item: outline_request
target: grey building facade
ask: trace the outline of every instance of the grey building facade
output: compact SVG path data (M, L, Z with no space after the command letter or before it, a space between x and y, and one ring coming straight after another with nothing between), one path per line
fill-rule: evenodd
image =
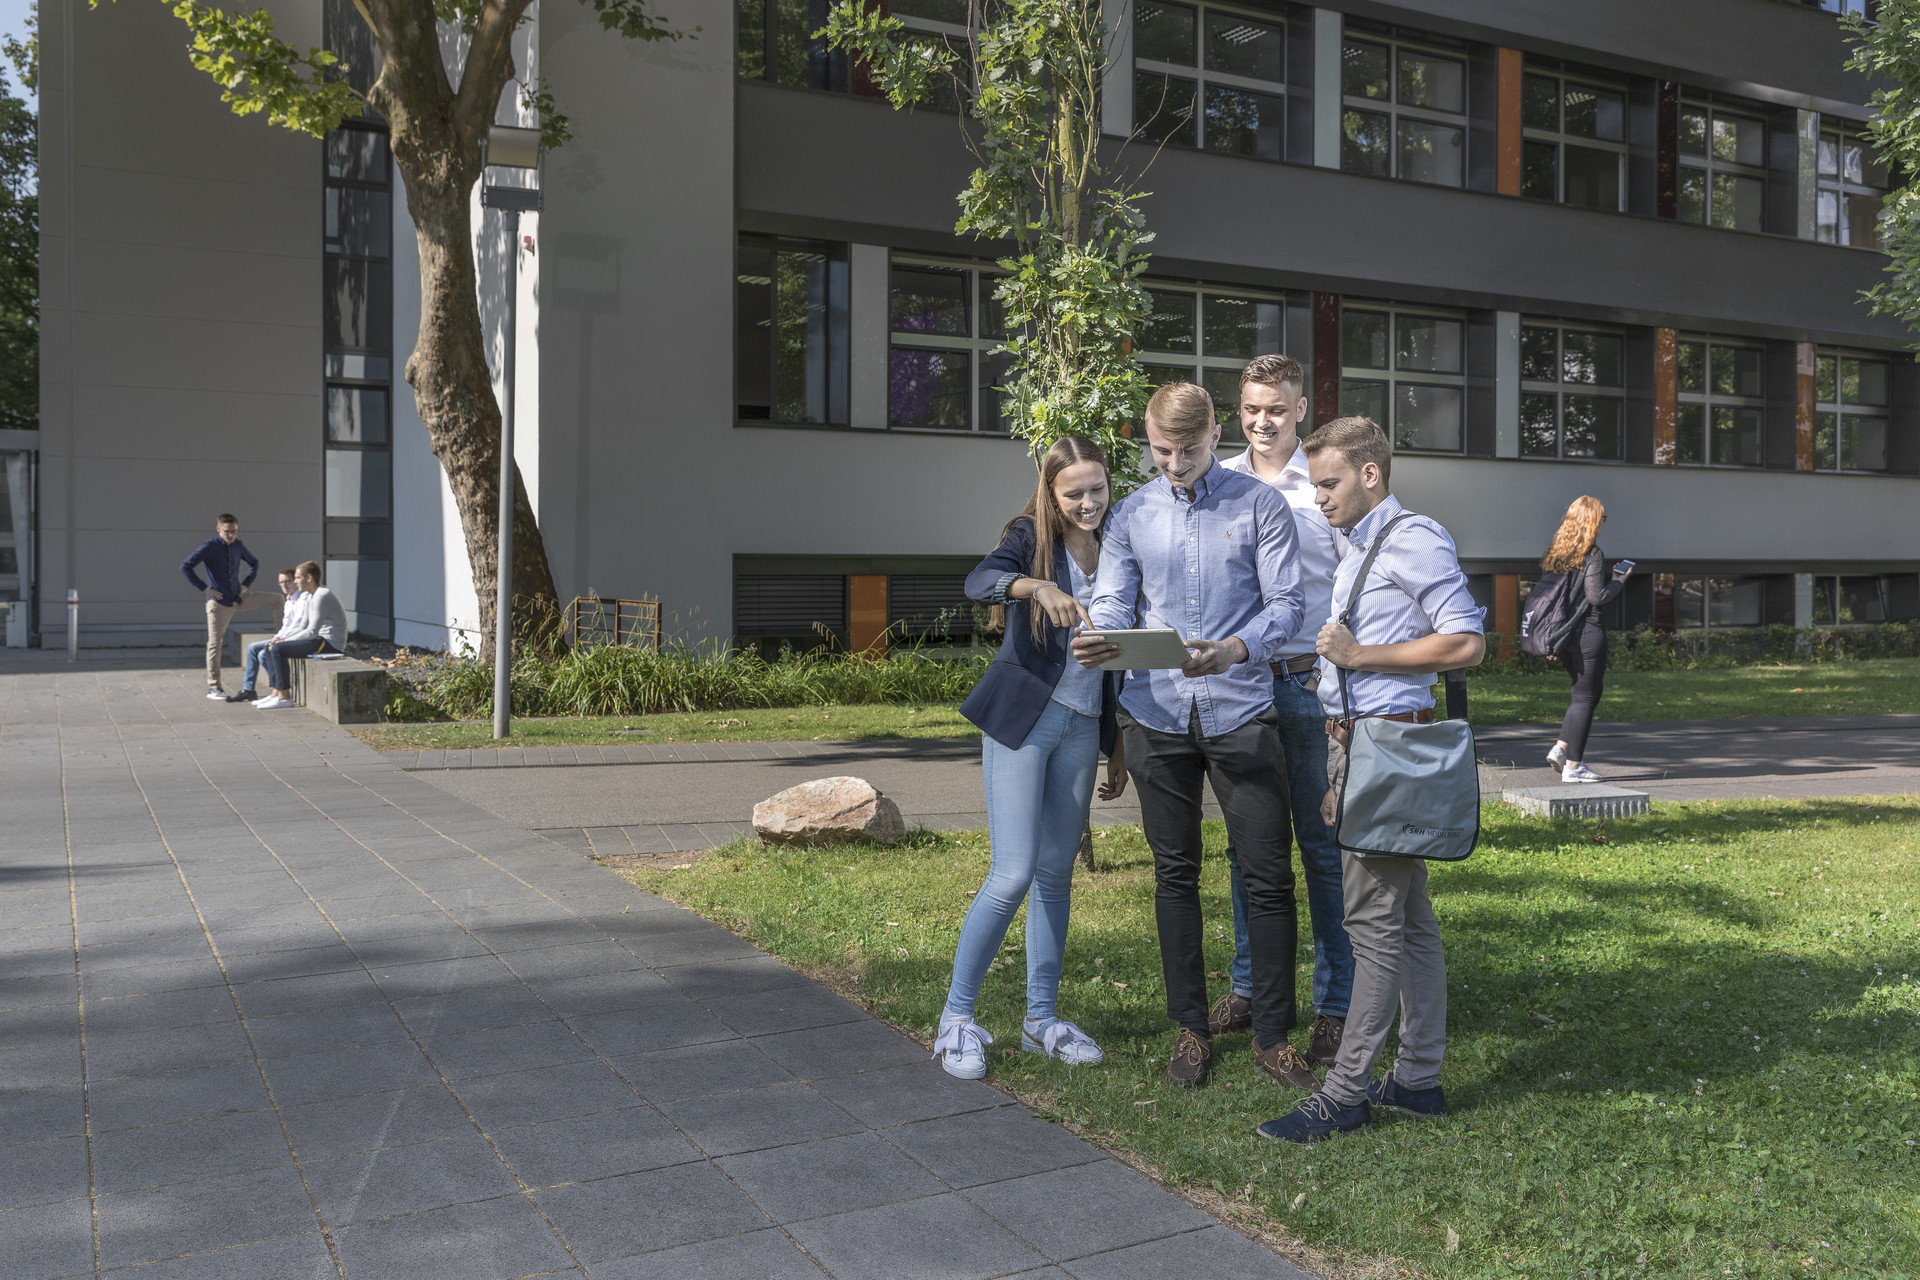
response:
M1576 494L1607 502L1606 551L1641 563L1615 624L1686 628L1920 618L1920 379L1901 328L1858 302L1888 261L1873 242L1877 204L1898 182L1862 143L1867 97L1832 11L1782 0L1281 4L1111 0L1114 54L1102 105L1115 165L1145 167L1154 314L1135 347L1155 378L1202 381L1228 414L1245 359L1283 349L1310 370L1313 420L1364 411L1394 435L1396 491L1449 526L1496 626L1509 629L1545 541ZM971 166L956 100L898 113L809 35L824 18L820 0L683 0L662 11L699 38L663 48L623 45L578 6L553 4L527 32L524 60L560 92L577 139L548 160L546 208L510 247L495 213L475 216L486 311L500 339L510 254L521 279L518 450L562 592L660 598L669 629L691 640L966 635L958 581L1031 488L1031 460L997 420L993 247L954 236L955 198ZM147 642L194 620L172 564L215 511L235 508L263 556L326 559L365 633L433 646L460 642L477 620L452 504L400 377L418 309L411 230L372 121L321 145L231 118L159 23L107 6L46 23L47 340L37 555L41 632L58 632L67 585L89 592L92 643ZM892 0L890 11L933 40L965 34L960 0ZM186 143L127 144L136 116L164 110ZM312 2L286 18L341 46L349 25ZM157 334L188 348L161 359Z

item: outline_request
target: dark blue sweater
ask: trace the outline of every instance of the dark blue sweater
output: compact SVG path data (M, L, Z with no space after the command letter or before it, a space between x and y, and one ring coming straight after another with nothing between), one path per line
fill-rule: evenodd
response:
M251 585L258 571L259 561L238 538L231 545L216 536L209 539L193 552L180 566L181 572L198 592L214 591L221 606L238 605L241 590ZM207 581L203 583L196 571L196 566L205 566ZM239 577L239 566L243 562L248 566L244 578Z
M1008 529L999 546L968 575L965 591L970 599L983 604L1005 605L1005 637L994 661L959 710L992 739L1014 750L1022 745L1045 710L1070 656L1071 629L1047 624L1042 644L1035 644L1030 626L1030 601L1005 598L1001 584L1010 575L1031 576L1035 549L1032 520L1021 518ZM1103 679L1100 729L1101 751L1111 756L1117 736L1117 705L1122 673L1106 672ZM1065 546L1055 547L1052 579L1059 588L1071 595L1071 579Z

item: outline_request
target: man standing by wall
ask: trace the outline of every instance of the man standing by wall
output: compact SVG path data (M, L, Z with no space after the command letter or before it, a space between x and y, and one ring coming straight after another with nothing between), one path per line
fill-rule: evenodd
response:
M179 567L194 589L204 594L207 631L206 666L210 700L224 701L228 698L222 686L221 665L224 636L234 614L242 608L260 563L239 539L238 519L230 513L222 513L216 520L216 534L198 547ZM198 571L203 566L207 579L203 584Z

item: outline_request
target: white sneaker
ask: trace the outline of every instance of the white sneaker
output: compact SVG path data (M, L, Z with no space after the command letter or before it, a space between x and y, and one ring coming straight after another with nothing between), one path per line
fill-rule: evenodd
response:
M1563 766L1561 778L1563 783L1598 783L1605 780L1582 763L1570 763Z
M295 705L293 701L273 695L256 701L252 704L255 709L278 709L290 707Z
M208 700L224 702L228 700L227 693L221 688L216 686L210 688L206 696Z
M1072 1065L1098 1065L1104 1061L1104 1055L1096 1042L1073 1023L1057 1019L1045 1023L1023 1022L1022 1051L1051 1057Z
M993 1037L969 1018L952 1017L943 1014L933 1056L940 1061L943 1069L950 1075L964 1079L976 1080L984 1077L987 1069L986 1046L992 1043Z
M1547 754L1546 759L1548 764L1557 769L1563 769L1566 763L1566 748L1562 745L1557 743Z

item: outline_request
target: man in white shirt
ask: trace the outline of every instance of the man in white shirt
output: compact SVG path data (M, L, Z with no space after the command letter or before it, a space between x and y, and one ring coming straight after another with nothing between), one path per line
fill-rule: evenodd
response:
M1432 519L1406 512L1387 489L1392 451L1383 430L1365 418L1341 418L1320 427L1304 445L1317 503L1333 527L1347 537L1352 549L1336 573L1332 600L1344 611L1367 554L1388 524L1403 516L1384 537L1347 625L1331 620L1319 631L1320 699L1328 718L1328 788L1322 802L1322 819L1332 827L1339 784L1344 779L1352 718L1381 717L1423 723L1432 721L1434 673L1476 665L1484 657L1483 611L1473 602L1450 535ZM1342 852L1346 925L1356 962L1351 1004L1338 1059L1316 1092L1292 1112L1257 1127L1261 1137L1305 1143L1369 1125L1373 1103L1426 1119L1447 1114L1439 1078L1446 1037L1446 979L1443 947L1427 891L1427 866L1423 860ZM1382 1080L1372 1074L1398 1014L1400 1047L1394 1066ZM1345 699L1339 683L1342 668L1348 677Z
M1315 946L1312 995L1316 1016L1305 1056L1310 1063L1330 1067L1337 1058L1353 980L1353 954L1345 931L1340 849L1332 833L1318 817L1328 754L1323 711L1314 694L1317 660L1315 642L1319 627L1331 618L1334 573L1349 546L1316 507L1306 459L1299 443L1299 427L1307 411L1302 366L1289 356L1268 354L1249 362L1240 378L1240 421L1250 447L1221 465L1265 481L1285 498L1295 521L1305 608L1301 630L1279 648L1271 664L1281 746ZM1229 992L1213 1005L1208 1019L1214 1036L1251 1026L1251 965L1246 922L1246 891L1236 852L1228 845L1235 946Z
M294 634L304 617L305 592L299 590L294 568L283 568L278 574L278 584L284 598L282 622L278 631L271 640L253 642L248 646L245 658L242 689L226 699L230 702L251 702L257 700L256 684L263 654L274 641L283 640Z

